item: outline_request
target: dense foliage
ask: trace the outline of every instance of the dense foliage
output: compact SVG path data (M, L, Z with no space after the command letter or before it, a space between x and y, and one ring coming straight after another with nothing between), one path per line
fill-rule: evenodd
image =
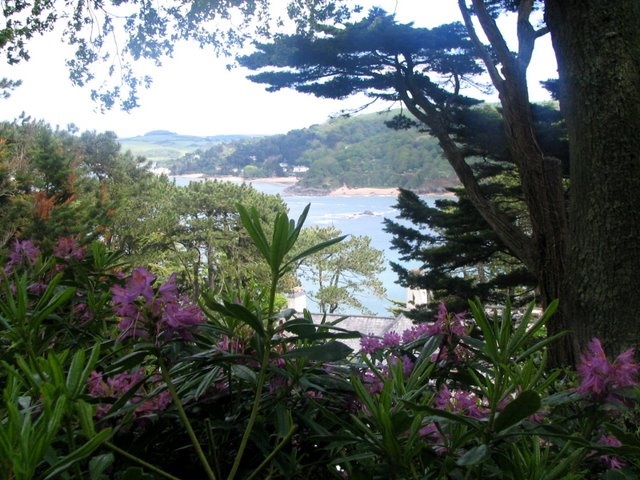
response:
M628 232L637 230L636 217L630 223L626 213L637 208L637 197L619 192L638 192L640 179L637 167L640 142L631 125L640 125L638 110L631 106L618 116L618 105L636 105L640 81L638 28L628 19L640 12L638 2L593 1L588 8L578 1L546 0L544 20L539 13L544 2L527 1L511 2L475 0L456 2L463 21L430 28L397 22L393 16L373 7L365 17L336 25L326 25L315 34L280 35L268 42L256 42L256 51L240 59L240 63L256 72L248 78L267 85L269 91L290 88L320 97L338 99L358 93L377 99L401 101L415 122L434 136L465 190L465 195L505 246L536 278L539 300L544 306L561 297L561 309L549 326L552 333L568 329L571 333L552 351L555 364L574 364L580 355L575 346L598 334L613 351L638 342L638 328L629 329L621 320L612 331L610 318L632 318L640 306L631 307L628 298L637 298L633 285L639 282L640 240ZM503 125L505 154L513 164L521 186L523 212L515 218L501 201L487 195L472 163L483 152L467 146L464 134L458 135L459 118L479 102L464 95L488 77L501 105L496 111ZM544 144L529 97L527 74L537 40L551 31L561 76L555 84L570 143L570 188L563 177L567 165L554 148ZM615 30L615 49L599 41ZM516 40L510 41L508 25L512 25Z
M436 142L432 137L415 129L395 131L385 127L384 122L393 118L394 114L389 111L346 118L336 118L326 123L299 130L293 130L285 134L225 143L190 153L170 164L174 173L203 173L217 175L241 174L252 176L271 176L294 175L300 177L299 187L323 190L335 189L344 185L351 187L401 187L424 191L437 191L454 183L453 172L441 154ZM309 169L303 172L295 172L293 167L304 167Z
M308 280L314 289L306 292L307 296L318 305L313 310L323 314L338 313L345 307L354 309L368 315L372 313L362 304L362 296L367 295L380 298L385 296L386 290L379 277L384 269L384 253L371 247L371 237L350 235L338 243L306 257L296 271L300 278ZM298 247L304 249L315 243L339 237L340 231L334 227L321 227L315 226L303 230Z
M413 318L432 315L439 302L444 302L451 311L465 310L468 298L480 298L483 302L500 303L508 296L514 305L521 305L535 299L536 276L505 244L478 211L463 188L450 189L455 196L436 200L433 208L411 191L401 190L397 204L399 220L385 219L385 230L393 235L392 248L397 249L404 261L418 267L413 269L397 263L392 265L402 285L429 291L433 294L429 305L416 305L417 309L406 313ZM486 105L459 112L452 129L461 145L477 157L469 162L484 196L500 207L510 220L526 229L531 229L516 168L507 148L504 128L500 114L493 106ZM565 128L557 108L552 105L534 105L535 125L541 146L565 165L564 172L568 173L569 154ZM407 118L396 118L394 125L407 125L413 123Z
M545 349L556 339L541 335L556 305L536 319L530 308L516 321L507 306L502 315L488 316L479 303L470 303L471 315L452 315L443 306L432 321L377 337L342 330L339 324L314 323L310 317L275 308L280 279L301 259L333 245L339 238L300 251L295 248L307 212L296 222L279 213L269 228L274 234L268 236L257 210L238 207L243 225L272 277L263 303L250 296L226 300L210 294L198 306L182 294L174 275L163 281L143 267L129 268L97 241L85 246L67 237L57 240L50 255L29 239L15 241L5 253L5 265L0 278L0 474L5 478L26 479L283 478L423 479L452 478L635 478L640 472L640 446L636 434L639 367L630 350L609 361L596 338L587 346L577 372L547 370ZM340 340L360 335L361 351L353 352Z

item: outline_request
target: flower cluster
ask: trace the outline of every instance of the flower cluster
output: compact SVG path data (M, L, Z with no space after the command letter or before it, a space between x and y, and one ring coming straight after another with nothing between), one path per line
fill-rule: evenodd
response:
M89 395L103 401L98 408L96 415L99 418L105 415L111 407L111 403L134 389L133 394L128 403L135 406L134 411L136 417L146 416L166 409L171 402L171 396L167 390L163 390L153 396L149 396L149 392L157 389L157 378L153 378L154 383L148 389L144 388L145 377L140 369L133 372L124 372L105 379L102 373L93 371L88 380Z
M112 291L112 299L115 313L120 317L119 327L123 337L131 336L149 338L153 337L167 339L178 337L187 339L191 338L193 329L205 321L204 315L198 306L179 296L174 274L163 284L154 290L155 276L144 267L137 267L125 281L123 286L113 286Z
M482 418L487 415L488 409L482 404L481 400L475 393L463 390L450 390L444 385L435 396L433 400L436 408L454 413L460 413L475 418Z
M83 247L81 247L76 239L69 237L60 237L53 249L54 256L67 262L74 260L75 261L80 261L84 258L86 253Z
M400 346L401 342L407 344L422 338L437 335L442 335L445 339L445 343L452 343L452 338L464 336L466 332L464 314L449 314L445 305L441 303L434 322L426 322L415 325L399 334L394 331L386 332L382 338L371 335L365 335L360 339L361 353L369 354L373 354L385 348L391 348Z
M614 455L601 455L599 458L602 463L609 469L618 469L623 468L626 464L621 458ZM600 437L598 442L602 445L610 447L618 447L622 446L622 442L615 437L611 435L604 435Z
M10 274L15 271L17 267L29 267L34 265L40 254L40 249L30 240L16 240L13 243L12 248L8 255L8 259L5 268L5 273Z
M637 377L640 370L640 366L634 360L634 349L629 349L619 355L613 363L608 360L599 339L595 338L589 342L586 353L580 357L581 363L577 367L577 371L581 379L581 383L577 388L577 392L588 394L595 398L616 402L617 390L638 385Z

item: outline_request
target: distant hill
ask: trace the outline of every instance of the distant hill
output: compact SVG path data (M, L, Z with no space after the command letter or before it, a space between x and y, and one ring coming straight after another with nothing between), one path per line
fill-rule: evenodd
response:
M305 129L293 130L283 135L243 138L196 149L165 164L176 174L199 173L211 175L241 174L247 177L299 176L298 188L319 191L335 189L344 185L350 187L402 187L424 192L439 191L458 183L452 168L443 157L436 140L428 134L416 129L394 130L387 127L385 121L391 120L397 112L385 112L338 118Z
M139 136L118 139L124 151L128 150L137 156L143 156L151 161L162 165L199 149L207 149L217 144L241 140L253 137L249 135L227 135L203 136L183 135L164 130L154 130Z

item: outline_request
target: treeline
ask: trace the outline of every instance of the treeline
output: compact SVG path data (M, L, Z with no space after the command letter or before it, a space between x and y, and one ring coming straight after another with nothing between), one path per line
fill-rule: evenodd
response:
M267 235L271 239L270 227L278 216L289 210L280 196L259 192L248 183L239 184L223 181L192 182L180 188L165 175L158 176L149 172L150 161L122 151L114 133L79 132L75 129L53 129L47 124L26 118L15 122L0 122L0 220L0 259L17 259L20 252L38 251L47 255L60 250L59 245L83 249L98 248L114 260L123 272L142 265L160 279L168 279L175 273L174 281L179 290L198 300L202 293L219 298L240 298L246 295L259 302L270 283L270 272L259 258L258 252L240 221L238 205L259 210L259 218L266 223ZM370 247L368 237L352 237L321 256L307 255L306 264L298 259L279 284L279 293L283 294L300 285L298 275L316 280L311 293L322 311L334 312L343 306L367 311L354 294L370 289L382 296L385 292L377 278L382 268L382 253ZM340 235L336 229L304 228L300 244L304 248ZM282 295L279 306L287 303Z
M0 254L19 240L27 239L37 245L44 252L50 252L59 238L72 239L85 247L96 241L110 251L119 252L128 265L144 265L163 278L177 271L179 286L196 297L201 289L216 286L218 292L227 288L240 288L264 278L265 272L256 271L253 257L256 253L248 244L246 236L240 227L236 204L241 202L248 207L260 207L261 215L271 221L278 212L286 212L286 204L278 197L259 193L248 185L237 185L227 182L195 182L186 187L178 187L165 176L157 176L150 173L146 159L122 152L115 134L53 129L46 123L27 120L20 122L0 122L0 129L0 234Z
M450 166L442 157L437 143L431 136L416 129L396 130L387 127L385 123L393 118L394 112L387 112L337 118L323 124L304 129L294 130L286 134L241 140L217 145L205 150L198 150L185 155L169 165L174 174L201 173L212 175L234 175L242 174L249 177L295 175L301 178L299 186L309 188L331 189L345 185L352 187L400 187L422 191L433 191L454 184L454 175Z

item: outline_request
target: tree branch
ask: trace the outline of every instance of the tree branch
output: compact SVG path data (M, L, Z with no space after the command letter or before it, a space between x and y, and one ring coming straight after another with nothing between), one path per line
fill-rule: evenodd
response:
M466 27L472 42L476 48L477 52L485 66L493 84L500 94L502 92L504 79L498 70L494 62L490 52L480 39L476 31L471 18L471 15L467 6L465 0L458 0L458 4Z
M488 224L492 227L514 255L522 261L531 271L535 271L535 258L533 254L533 243L531 238L526 235L511 222L509 218L500 211L498 207L485 197L471 167L467 163L462 151L448 133L443 113L439 110L437 106L426 98L412 80L412 72L409 66L403 68L398 62L396 75L397 89L401 99L408 109L416 118L429 127L430 131L437 139L447 159L456 173L472 203Z

